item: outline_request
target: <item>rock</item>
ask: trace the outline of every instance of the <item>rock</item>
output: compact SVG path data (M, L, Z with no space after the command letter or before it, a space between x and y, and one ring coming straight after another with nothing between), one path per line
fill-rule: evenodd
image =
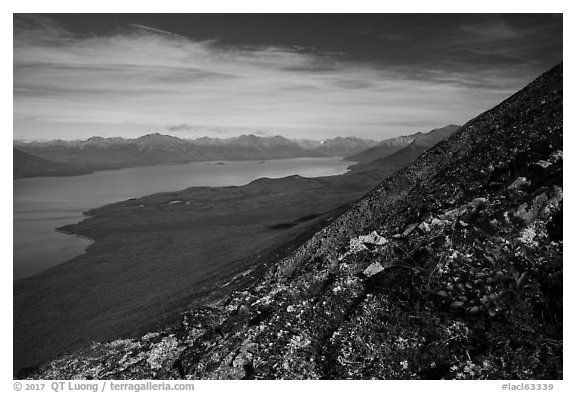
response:
M366 277L370 277L375 275L379 273L384 270L384 268L379 262L375 262L371 264L363 271L363 273Z
M473 199L470 203L469 201L468 205L471 209L475 211L476 210L480 207L484 205L488 202L486 198L481 197Z
M464 304L462 301L453 301L450 305L451 308L456 309L462 308Z
M250 343L246 345L246 351L253 354L257 352L258 350L258 344L254 343Z
M507 188L510 190L521 190L527 188L532 183L525 177L519 177Z
M354 239L350 239L349 245L350 249L349 253L356 253L367 249L363 242L356 238L352 238Z
M477 306L475 306L470 308L467 310L471 313L469 314L477 314L480 310L481 309Z
M160 342L151 347L151 349L147 359L147 362L151 368L157 370L163 368L170 367L178 357L180 353L184 350L184 348L175 337L166 337Z
M542 160L540 160L535 164L543 168L547 168L549 166L553 164L548 161Z
M247 305L241 305L238 310L238 315L241 316L246 316L250 315L250 311Z
M234 359L233 364L232 362L233 367L239 368L251 363L253 358L253 354L245 351L243 351L237 355Z
M402 236L406 237L407 236L411 233L412 233L414 229L418 226L418 223L413 223L409 225L408 226L404 231L402 234Z
M453 220L457 217L462 213L462 209L457 208L445 212L445 213L440 216L443 220ZM436 218L435 217L432 221L432 225L437 225L442 222Z
M537 195L529 204L525 203L518 207L514 213L514 216L523 220L528 224L531 224L545 209L557 206L558 203L562 201L563 196L562 189L554 186L552 194L550 197L545 192Z
M388 240L381 236L375 231L373 231L368 235L362 235L358 237L358 240L363 243L366 244L378 245L382 245L387 244Z
M443 225L443 221L437 218L433 218L431 222L431 226L434 227L441 227Z
M422 222L418 227L422 232L426 233L430 232L430 227L427 222Z
M349 242L349 251L339 257L338 260L340 261L344 260L347 256L355 254L368 249L367 245L383 245L389 242L387 239L379 235L376 231L372 231L369 235L361 235L356 238L351 238Z

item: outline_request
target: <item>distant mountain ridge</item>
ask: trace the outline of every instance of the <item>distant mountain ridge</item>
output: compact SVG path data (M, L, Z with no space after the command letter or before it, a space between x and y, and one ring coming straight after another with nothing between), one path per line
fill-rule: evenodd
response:
M337 138L329 139L323 142L314 150L330 156L343 156L352 154L356 154L371 147L376 145L378 142L374 140L355 137L335 137Z
M63 163L51 161L40 157L29 154L14 148L13 151L13 163L14 167L13 174L14 178L18 178L38 176L68 176L92 173L89 169L77 166L74 166Z
M182 164L197 161L228 160L257 160L337 156L356 153L377 143L376 141L353 137L329 139L323 142L308 140L291 140L282 136L257 136L251 134L228 138L218 138L202 137L195 139L185 139L158 133L152 133L136 138L106 137L94 136L84 140L14 141L13 146L21 152L54 163L32 166L33 160L23 158L22 153L14 156L14 178L42 176L60 176L72 174L88 173L98 170L116 169L129 167L166 164Z
M258 146L262 147L285 146L299 147L305 150L316 150L323 151L330 155L340 155L344 153L371 147L377 144L375 140L356 137L337 137L321 141L306 139L290 139L280 135L272 136L259 136L252 134L246 134L234 137L224 138L214 138L206 136L193 139L186 139L156 132L135 138L109 137L93 136L85 140L66 140L58 139L46 141L14 141L15 146L21 148L38 148L58 146L72 148L97 147L102 148L123 146L133 144L140 146L157 147L189 145L204 146Z
M65 163L71 165L78 165L96 170L116 169L137 166L168 164L181 164L196 161L227 160L257 160L305 157L321 157L326 155L322 153L304 149L295 142L281 136L269 137L260 137L253 135L245 135L226 139L210 138L206 137L190 140L156 133L132 139L93 137L86 140L78 140L70 141L58 140L42 142L14 142L14 147L26 153L40 157L50 161ZM14 161L15 171L19 173L19 177L26 177L26 171L20 167L21 161ZM32 172L30 176L38 176L38 172ZM49 172L44 172L43 176L50 176Z
M355 155L351 155L346 157L347 160L359 162L367 162L386 157L393 154L412 143L426 147L430 147L446 137L457 131L462 126L456 125L449 125L441 128L434 129L428 132L418 132L414 134L387 139L380 142L376 145Z
M227 160L225 161L282 159L304 157L323 157L348 156L353 161L368 149L378 149L376 154L370 152L364 159L372 155L380 159L385 152L395 152L417 138L419 134L389 139L379 143L374 140L355 137L337 137L320 142L306 139L292 140L282 136L259 136L251 134L227 138L218 138L202 137L194 139L185 139L159 133L152 133L136 138L106 137L94 136L84 140L14 141L14 148L24 153L56 163L59 168L67 164L67 170L37 170L25 162L32 162L14 157L14 174L15 178L38 176L59 176L77 173L89 173L95 171L140 166L168 164L181 164L198 161ZM55 165L46 165L47 169Z
M386 139L373 146L370 148L353 155L346 156L345 159L350 161L363 162L367 162L390 155L401 149L411 143L420 133L413 134Z
M350 169L357 172L372 172L383 173L381 172L391 173L402 168L411 163L423 153L427 150L456 132L462 127L453 124L445 127L432 130L426 133L419 132L410 136L415 138L408 144L397 150L392 154L387 154L375 159L365 161L367 156L376 157L376 153L381 154L385 154L386 150L384 149L374 152L364 152L359 154L360 157L356 159L359 163L351 166ZM365 157L362 155L368 153Z

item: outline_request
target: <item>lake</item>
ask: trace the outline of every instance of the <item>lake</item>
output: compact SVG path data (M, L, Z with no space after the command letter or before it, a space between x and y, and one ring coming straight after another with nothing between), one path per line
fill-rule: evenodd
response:
M66 177L46 177L14 180L13 230L14 236L14 258L13 263L15 280L28 277L82 254L91 241L80 237L56 232L56 228L83 220L83 212L102 205L161 192L176 191L195 186L221 186L242 185L262 177L277 178L296 174L305 177L314 177L335 175L345 173L350 162L342 161L341 156L328 158L305 158L259 161L247 161L195 162L190 164L149 166L99 172L89 175Z

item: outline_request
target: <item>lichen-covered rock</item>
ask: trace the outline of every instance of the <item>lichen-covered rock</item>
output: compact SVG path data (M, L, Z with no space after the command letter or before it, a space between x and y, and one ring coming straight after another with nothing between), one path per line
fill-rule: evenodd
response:
M366 277L371 277L383 271L384 267L378 262L373 262L375 263L370 264L363 272Z

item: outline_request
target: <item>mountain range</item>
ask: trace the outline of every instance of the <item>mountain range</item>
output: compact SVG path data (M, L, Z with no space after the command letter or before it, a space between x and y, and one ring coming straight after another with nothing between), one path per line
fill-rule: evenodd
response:
M347 160L364 163L388 156L410 145L413 147L420 146L424 148L432 147L434 144L447 137L458 130L461 127L457 125L450 125L440 128L434 129L428 132L419 132L415 134L386 139L369 148L356 154L347 156Z
M247 258L226 259L227 277L220 281L205 276L210 295L201 303L190 304L176 322L152 330L146 315L139 316L143 334L121 334L62 355L31 373L30 377L42 379L562 379L563 361L563 95L563 68L558 65L498 105L471 120L394 172L382 171L380 179L368 193L365 179L377 177L377 170L352 171L340 176L310 179L293 176L279 180L261 179L243 187L193 188L179 192L159 194L106 206L89 212L90 218L67 229L96 239L96 244L86 257L73 260L91 271L75 270L79 280L100 280L95 274L105 262L121 276L123 271L149 269L156 274L127 280L111 275L106 288L117 279L120 294L134 302L132 313L158 314L175 301L178 292L164 293L179 285L181 290L198 291L201 282L190 284L191 275L181 273L200 257L187 248L200 230L214 237L218 250L206 262L211 267L215 258L229 258L231 242L238 241L235 255ZM15 302L15 342L32 333L30 321L51 306L49 297L39 306L36 300L50 285L30 281L17 284L37 291ZM130 314L115 307L113 300L83 284L85 299L70 295L70 302L87 302L79 311L96 316L108 329ZM410 145L410 152L441 138L443 131ZM85 337L92 327L67 331L85 342L98 341ZM142 303L149 290L157 292L156 306L151 309ZM65 277L72 267L61 266L52 271L55 277ZM275 239L273 247L261 248L255 243L263 239ZM214 233L226 226L234 229L231 236ZM383 164L389 156L370 161L376 167ZM99 304L99 313L84 308ZM56 334L43 325L42 334ZM154 254L162 264L149 263ZM131 289L129 281L142 280ZM408 162L411 153L400 153ZM261 212L262 207L277 213Z
M401 168L410 163L427 150L459 130L460 126L454 125L450 125L445 127L432 130L426 133L421 132L413 135L386 140L370 149L347 158L352 161L360 161L359 163L351 166L351 169L358 172L364 172L375 171L376 173L385 174L391 173Z
M319 142L307 140L293 141L281 136L265 137L246 135L224 139L203 137L196 139L183 139L168 135L153 133L135 139L92 137L86 140L63 141L59 140L38 142L34 141L28 142L14 141L14 150L19 153L14 155L14 177L57 176L85 173L96 170L115 169L134 166L168 164L178 164L196 161L223 160L258 160L307 157L341 156L356 153L374 145L375 141L358 138L337 138ZM43 169L30 160L33 155L37 157L36 161L46 160L51 163Z
M14 142L14 177L61 176L90 173L96 170L114 169L137 166L167 164L179 164L197 161L224 160L260 160L305 157L352 156L378 145L376 141L354 137L338 137L321 142L303 139L291 140L282 136L264 137L253 135L244 135L224 139L204 137L193 139L183 139L172 136L155 133L132 139L93 137L86 140L66 140ZM395 147L399 148L414 140L413 136L396 138ZM378 159L389 152L381 149L371 154ZM42 160L46 160L46 165L35 165Z

